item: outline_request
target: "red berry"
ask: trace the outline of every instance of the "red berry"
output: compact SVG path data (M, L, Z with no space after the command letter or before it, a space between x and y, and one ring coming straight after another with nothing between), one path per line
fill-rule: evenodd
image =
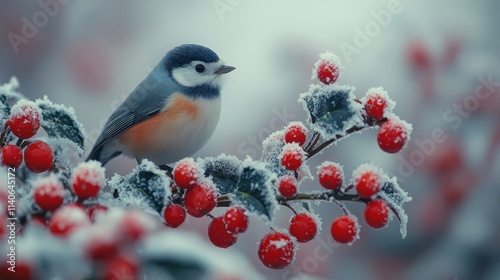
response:
M88 257L92 260L104 260L115 255L118 252L119 246L116 238L112 232L105 232L103 233L101 228L99 228L90 232L90 237L88 237L87 242L85 248L85 252Z
M47 211L51 211L57 209L63 203L64 197L64 187L58 180L55 176L51 176L38 180L34 185L34 201L42 210Z
M98 204L91 206L88 210L88 214L91 220L94 222L97 216L103 214L101 213L106 213L108 210L109 209L105 206L103 206Z
M139 275L140 269L139 264L137 260L131 256L125 255L118 255L106 263L103 270L103 276L98 279L109 280L139 280Z
M23 158L22 150L18 146L12 145L8 144L10 145L6 145L1 149L0 153L0 157L3 165L8 166L13 168L17 168L21 165Z
M343 215L334 220L331 226L331 234L334 240L340 243L349 243L353 242L356 238L358 233L358 227L355 221L351 216Z
M305 213L300 213L294 216L293 216L290 222L289 230L290 234L296 238L298 242L306 243L314 239L318 231L318 226L315 218L310 215L311 214Z
M215 208L217 201L217 197L215 187L212 182L206 181L202 181L195 186L187 190L185 194L184 201L187 213L194 217L200 218L207 214Z
M299 169L301 166L303 162L304 158L304 152L302 148L296 143L290 143L284 145L282 152L279 156L282 165L288 170L294 171Z
M186 210L181 205L175 204L170 204L165 208L164 213L164 219L167 226L172 228L176 228L180 226L185 221L186 217Z
M102 187L104 187L105 183L105 170L98 161L89 161L80 164L73 170L73 174L71 178L71 182L73 191L80 199L85 199L97 196Z
M289 235L280 232L272 231L265 235L260 242L259 246L258 253L259 258L264 265L269 268L276 269L281 269L289 265L293 261L294 255L294 244L291 239Z
M424 69L430 68L431 64L431 58L425 46L420 42L414 42L409 46L408 51L408 58L410 62L414 66Z
M299 122L294 122L289 124L290 125L286 128L285 137L285 142L288 143L298 143L301 147L305 144L307 136L307 130L303 124Z
M15 267L15 272L10 271L8 267L11 267L8 262L2 262L2 265L0 267L0 279L19 280L31 280L36 279L35 276L32 266L30 263L24 260L16 260Z
M40 115L41 113L39 107L33 102L25 100L21 100L12 107L9 122L10 128L13 134L21 139L27 139L33 137L37 132L40 127Z
M335 55L327 52L320 55L320 61L316 62L315 66L313 70L313 78L317 77L322 83L327 85L335 83L339 76L340 71L343 67L341 63L339 58Z
M388 224L389 212L389 208L388 203L381 199L376 199L367 203L364 213L365 220L369 226L376 229L384 227Z
M377 139L379 145L382 150L388 153L396 153L400 151L404 146L408 140L408 135L409 133L407 127L401 121L395 120L389 120L381 125L378 135Z
M49 223L49 228L52 233L56 235L63 236L68 236L72 232L78 228L85 226L90 225L90 220L86 212L79 207L72 205L67 205L55 211Z
M233 234L229 233L227 229L226 230L226 225L222 216L213 219L208 228L208 235L211 242L216 246L222 248L227 248L235 244L238 238Z
M30 144L25 148L24 153L24 158L26 166L31 172L38 173L44 172L49 170L53 166L54 162L54 156L51 147L46 143L42 141L35 141Z
M369 199L370 198L379 192L382 186L383 182L382 183L381 173L380 169L375 166L367 164L363 164L357 169L353 172L354 184L357 192L360 197Z
M278 189L280 193L282 196L287 198L292 197L296 194L297 190L297 181L293 176L289 175L285 175L279 179L278 182Z
M121 233L126 240L136 241L140 239L153 231L157 228L157 221L151 216L141 211L135 210L130 211L126 212L121 221L119 227L121 229Z
M177 186L181 188L190 188L195 186L198 180L202 175L202 170L195 162L192 158L185 158L177 163L174 167L173 174L174 180Z
M389 113L394 105L393 101L389 99L386 91L380 87L376 88L370 88L363 99L364 109L368 117L370 117L376 120L382 120L386 115L386 113Z
M344 176L342 168L339 164L327 161L326 161L321 165L319 167L318 173L319 181L320 185L326 189L332 190L336 190L341 188L344 180Z
M237 234L245 232L247 230L249 222L248 217L245 213L245 209L241 207L237 206L233 206L228 209L223 217L224 222L226 226L227 232L233 234Z

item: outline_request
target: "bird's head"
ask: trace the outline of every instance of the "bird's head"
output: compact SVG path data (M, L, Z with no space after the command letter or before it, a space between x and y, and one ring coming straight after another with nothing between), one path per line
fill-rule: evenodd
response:
M180 85L188 88L192 88L202 86L209 86L215 88L220 88L221 84L221 76L234 70L235 67L225 65L215 52L208 48L203 46L191 44L186 44L177 47L168 52L164 59L164 65L167 71L174 81Z

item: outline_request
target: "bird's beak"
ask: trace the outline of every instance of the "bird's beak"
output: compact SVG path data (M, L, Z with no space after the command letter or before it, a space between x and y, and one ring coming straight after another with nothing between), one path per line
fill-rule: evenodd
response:
M215 74L219 75L228 73L236 69L235 67L223 65L220 69L215 72Z

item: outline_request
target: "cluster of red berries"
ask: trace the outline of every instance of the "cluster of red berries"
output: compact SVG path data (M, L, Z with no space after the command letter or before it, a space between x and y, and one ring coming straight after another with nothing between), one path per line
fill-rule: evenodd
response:
M178 162L173 169L173 177L176 186L185 191L183 202L184 205L171 203L165 207L164 214L165 224L170 227L175 228L181 225L186 220L186 213L196 218L200 218L210 213L215 207L217 203L217 195L214 183L203 175L203 171L199 165L191 158L187 158ZM248 217L243 208L238 206L233 206L228 209L224 215L213 219L208 228L208 236L211 242L216 246L222 248L227 248L236 243L238 234L245 232L248 226Z
M3 145L0 151L0 156L2 165L14 168L18 168L24 160L26 166L31 172L38 173L44 172L50 170L54 163L54 156L51 147L45 142L37 140L30 143L24 148L23 142L37 134L41 124L41 115L40 110L37 105L33 102L25 100L21 100L13 106L11 110L11 114L4 127L2 135L8 131L20 139L16 145L12 144Z
M285 144L279 157L281 163L286 169L291 171L295 171L299 170L305 160L305 153L302 147L305 143L307 138L307 130L305 126L300 122L292 122L282 131L283 135L283 139ZM292 185L290 180L282 180L284 184ZM290 187L282 187L285 189L290 189Z

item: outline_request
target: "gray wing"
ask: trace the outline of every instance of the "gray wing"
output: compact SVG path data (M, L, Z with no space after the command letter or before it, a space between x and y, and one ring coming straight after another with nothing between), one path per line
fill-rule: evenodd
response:
M87 159L87 160L97 160L105 163L112 158L120 154L119 152L106 159L101 159L101 153L104 145L134 125L143 121L155 115L164 108L166 99L172 94L177 91L177 86L165 72L162 78L157 71L153 70L132 92L120 106L115 110L106 123L101 133Z

